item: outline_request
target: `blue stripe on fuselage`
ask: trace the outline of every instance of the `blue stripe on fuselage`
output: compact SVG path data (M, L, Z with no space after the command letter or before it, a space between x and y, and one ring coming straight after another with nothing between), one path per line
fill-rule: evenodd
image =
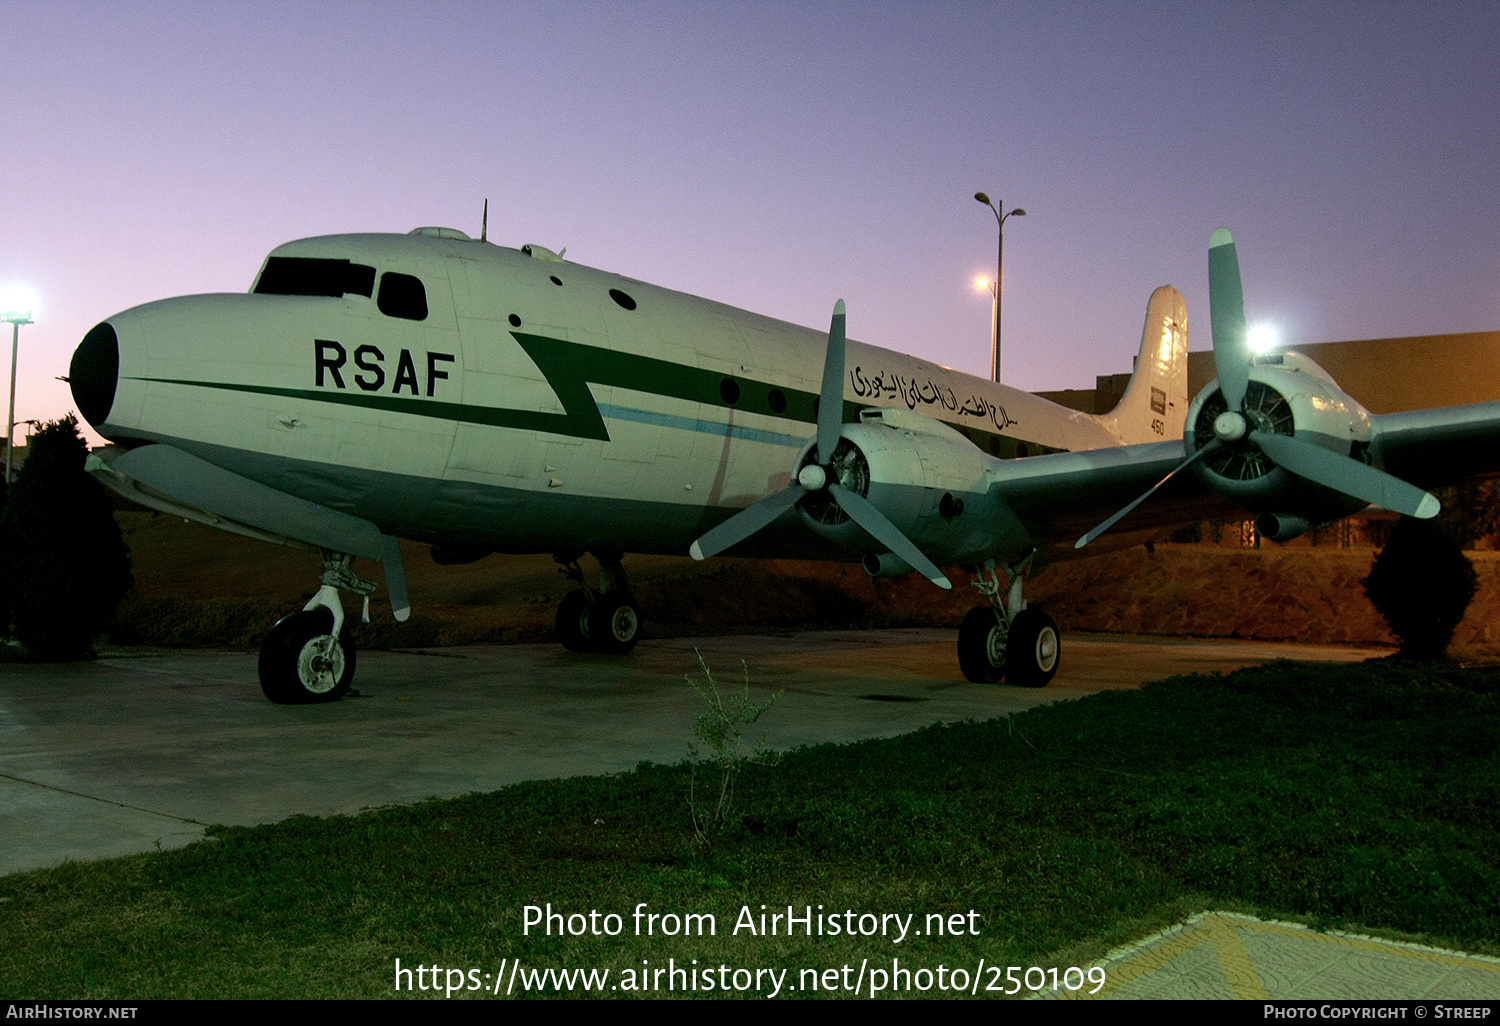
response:
M597 406L603 418L648 424L698 432L721 437L727 433L739 439L799 449L809 441L809 437L794 436L767 430L671 414L648 411L601 403Z

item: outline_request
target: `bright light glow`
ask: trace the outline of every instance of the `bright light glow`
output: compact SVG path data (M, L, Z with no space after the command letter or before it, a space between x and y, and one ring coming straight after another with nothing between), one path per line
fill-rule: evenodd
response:
M26 286L15 284L0 284L0 320L6 321L34 319L37 307L35 292Z
M974 283L977 290L989 290L991 286L990 280L986 276L981 276L976 278Z
M1279 341L1274 327L1268 324L1252 325L1247 331L1247 342L1252 351L1256 353L1263 353L1275 348Z

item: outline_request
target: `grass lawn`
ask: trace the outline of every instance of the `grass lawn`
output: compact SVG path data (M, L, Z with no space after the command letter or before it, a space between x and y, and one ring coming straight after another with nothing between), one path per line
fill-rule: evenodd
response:
M1208 906L1500 955L1500 715L1500 672L1384 661L1352 666L1279 664L1220 677L1186 677L1031 710L1008 721L935 727L898 739L797 750L773 767L746 766L735 790L731 822L706 845L693 837L689 766L644 766L623 775L524 784L489 794L330 819L295 818L270 827L213 829L211 840L181 850L0 877L0 996L9 998L396 997L396 966L423 970L422 983L491 989L516 969L609 969L608 987L636 985L671 964L711 997L734 985L733 969L786 971L782 993L809 997L804 970L947 968L990 984L989 966L1089 966L1108 949ZM644 915L714 915L714 936L663 935L682 921L662 917L638 937L633 913L644 902ZM812 910L825 933L761 933L764 913ZM550 905L568 919L526 928L527 906ZM885 934L844 936L878 921ZM700 796L709 770L700 765L694 787Z

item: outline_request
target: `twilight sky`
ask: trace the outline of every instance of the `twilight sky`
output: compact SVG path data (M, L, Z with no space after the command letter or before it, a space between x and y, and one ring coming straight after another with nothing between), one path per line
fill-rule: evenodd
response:
M1230 225L1239 244L1249 320L1275 322L1285 343L1500 329L1500 3L1147 3L641 3L77 2L0 0L0 284L24 283L38 295L36 323L22 328L17 420L59 417L73 405L60 376L83 333L115 311L170 295L246 290L270 247L306 235L450 225L478 235L482 200L490 198L490 239L507 246L538 242L586 264L823 329L835 298L848 300L850 336L981 374L988 370L989 297L971 283L995 264L995 218L971 197L979 189L1029 213L1006 222L1004 381L1030 390L1092 386L1095 374L1129 371L1150 290L1170 282L1188 297L1192 349L1210 348L1205 247L1214 226Z

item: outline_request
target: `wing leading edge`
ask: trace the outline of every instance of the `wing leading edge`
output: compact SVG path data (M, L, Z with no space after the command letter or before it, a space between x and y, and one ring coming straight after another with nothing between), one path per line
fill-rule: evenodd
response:
M991 470L992 491L1028 530L1036 546L1053 550L1053 558L1073 558L1074 539L1172 473L1184 461L1184 443L1179 440L1049 455L1009 461ZM1136 544L1140 539L1131 534L1142 530L1159 531L1204 519L1242 517L1243 511L1209 491L1195 475L1181 474L1167 484L1146 504L1121 519L1119 544Z

